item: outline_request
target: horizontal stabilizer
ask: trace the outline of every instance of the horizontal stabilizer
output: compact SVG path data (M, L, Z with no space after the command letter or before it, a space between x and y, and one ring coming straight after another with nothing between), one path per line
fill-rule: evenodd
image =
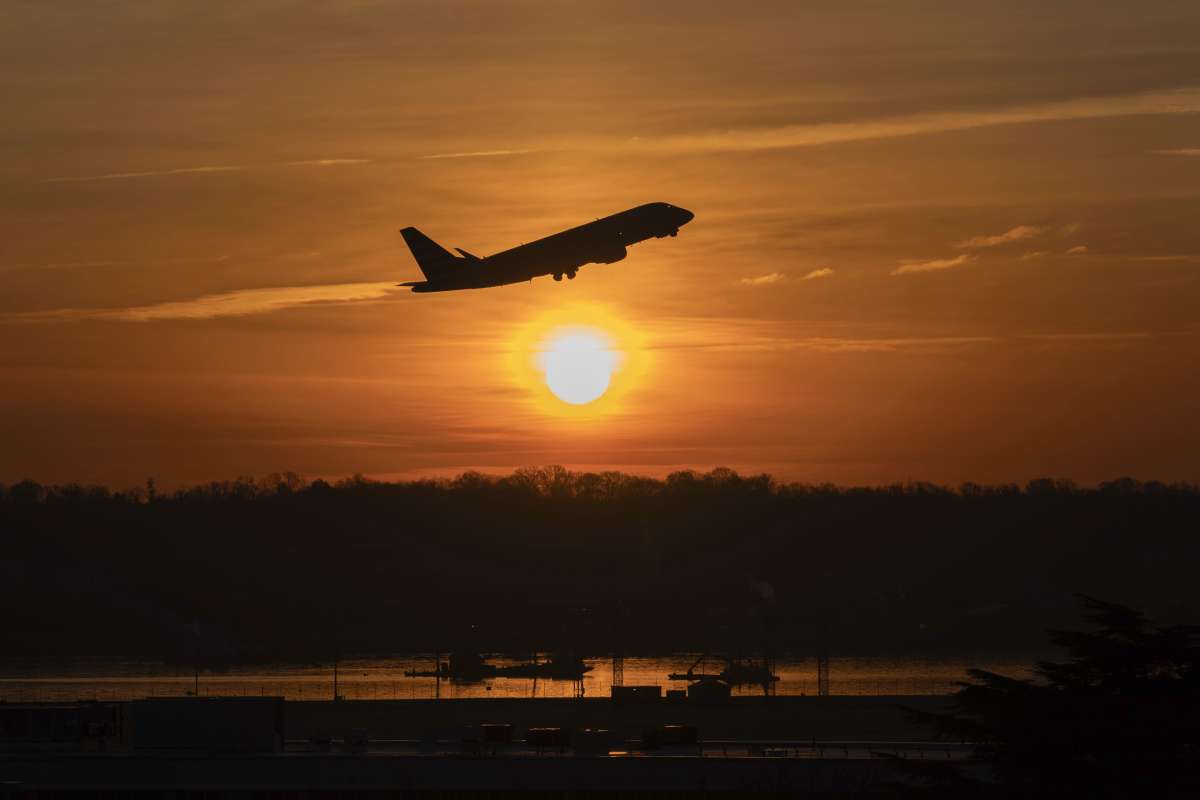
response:
M461 248L454 248L459 253L466 259L470 261L479 261L480 259L476 256L466 251Z

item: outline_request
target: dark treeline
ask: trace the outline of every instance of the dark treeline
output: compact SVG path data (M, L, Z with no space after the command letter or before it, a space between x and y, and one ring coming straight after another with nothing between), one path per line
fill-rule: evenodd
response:
M1142 608L1165 621L1200 617L1200 593L1193 589L1200 557L1200 492L1192 486L1120 480L1085 489L1052 479L999 487L909 484L867 489L788 484L720 469L704 474L681 472L660 480L615 473L590 474L528 468L499 479L470 472L452 480L384 483L355 478L332 484L287 474L157 493L152 485L125 493L84 486L44 486L28 481L0 488L0 600L7 611L2 646L9 655L120 654L190 658L197 649L210 659L325 658L334 653L380 653L470 647L486 650L570 649L582 653L662 651L683 648L804 653L1034 651L1042 648L1042 629L1071 622L1077 591Z

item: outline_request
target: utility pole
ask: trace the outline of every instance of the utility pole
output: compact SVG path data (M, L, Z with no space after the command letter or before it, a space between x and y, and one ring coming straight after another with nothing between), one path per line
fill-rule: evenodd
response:
M613 643L612 666L611 686L623 686L624 666L624 655L626 648L626 633L623 604L618 596L613 617ZM643 537L646 526L643 518Z
M830 677L829 656L822 651L817 657L818 687L818 695L822 697L827 697L830 693Z

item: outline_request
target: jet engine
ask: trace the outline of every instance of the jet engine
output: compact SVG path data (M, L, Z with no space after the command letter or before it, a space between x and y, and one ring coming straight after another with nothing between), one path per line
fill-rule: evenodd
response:
M598 263L611 264L623 260L627 255L627 248L623 245L618 245L601 249L596 255L596 260Z

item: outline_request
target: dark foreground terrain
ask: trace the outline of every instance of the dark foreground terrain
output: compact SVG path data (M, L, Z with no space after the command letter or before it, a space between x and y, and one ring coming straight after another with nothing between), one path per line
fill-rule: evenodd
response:
M272 707L269 698L231 698L225 710L245 723L225 738L212 718L207 731L190 730L189 712L224 701L182 698L168 701L179 714L175 720L158 713L151 720L137 703L116 705L121 734L84 752L72 744L9 740L0 750L0 791L27 798L74 791L199 793L248 796L312 796L408 792L541 792L556 796L585 792L611 796L654 791L682 793L799 791L842 796L874 791L902 777L889 767L893 760L950 761L971 769L971 749L962 745L914 741L924 734L899 707L900 702L928 713L940 713L950 707L945 698L739 698L715 705L670 700L622 706L608 699L560 700L363 701L279 703L286 742L271 746L271 718L256 711ZM479 735L485 724L512 724L511 738L491 744ZM566 732L561 745L539 746L535 737L549 728ZM687 741L660 740L668 725L691 731ZM607 733L598 747L594 734Z
M610 729L620 739L635 739L649 728L670 724L694 725L703 738L738 740L921 740L931 734L911 721L904 708L914 708L934 714L949 709L950 697L738 697L714 706L665 701L644 705L615 705L609 698L557 699L302 702L286 704L286 728L290 739L308 739L315 736L337 737L354 727L366 730L373 739L419 739L433 731L462 729L486 723L512 723L519 732L538 727Z

